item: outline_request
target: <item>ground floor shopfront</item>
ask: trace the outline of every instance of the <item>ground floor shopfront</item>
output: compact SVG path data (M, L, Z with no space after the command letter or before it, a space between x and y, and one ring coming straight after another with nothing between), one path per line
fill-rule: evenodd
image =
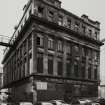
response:
M54 100L56 99L63 100L67 101L71 99L70 98L74 97L83 98L88 98L97 97L98 95L98 84L95 82L84 81L67 79L67 78L49 77L41 76L32 76L34 77L25 78L24 80L18 81L18 82L11 85L13 87L9 88L11 95L10 94L12 101L19 102L27 102L44 101Z

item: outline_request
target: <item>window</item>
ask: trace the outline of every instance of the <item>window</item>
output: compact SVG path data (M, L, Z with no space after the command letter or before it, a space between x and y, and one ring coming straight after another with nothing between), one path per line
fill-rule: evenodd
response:
M22 51L23 53L22 49L23 51L22 46L20 46L20 59L21 59L23 55Z
M90 63L88 66L88 79L91 79L91 75L92 65Z
M68 55L69 54L71 53L71 48L70 43L67 43L66 50Z
M82 48L82 56L85 57L85 48Z
M28 45L29 49L28 47L29 51L32 47L32 38L31 34L28 38Z
M37 45L41 47L45 46L44 45L44 40L43 36L38 34L37 39Z
M63 72L63 63L61 58L58 58L57 67L58 75L62 76Z
M59 40L58 42L57 49L58 51L62 52L63 50L63 45L62 41Z
M80 52L79 47L78 45L74 45L74 50L75 58L78 59L79 59L80 54L79 50Z
M79 23L77 22L75 22L75 27L74 25L75 31L79 31Z
M85 64L82 64L81 69L81 75L84 80L85 77L85 72L86 68L85 70Z
M97 61L98 61L98 52L94 51L94 60Z
M20 62L20 76L22 79L23 75L22 73L23 69L23 64L21 60Z
M18 69L17 70L17 78L20 79L20 61L18 61L17 64Z
M68 28L71 28L71 21L72 20L68 19L67 24L68 24Z
M37 72L39 73L43 73L43 55L42 54L38 54L37 57Z
M44 8L42 7L38 7L38 15L39 17L43 17L43 12Z
M93 35L92 34L92 30L90 28L88 31L89 36Z
M78 61L75 61L74 66L74 76L78 78L79 76L79 72Z
M95 38L97 41L98 37L98 32L95 32Z
M32 54L29 54L29 74L33 73L32 66Z
M48 58L48 74L53 74L53 58L54 57L50 56Z
M66 74L68 78L71 74L71 66L70 59L68 59L66 63Z
M86 33L86 26L83 25L82 27L83 31L83 33Z
M23 44L24 50L24 54L26 54L27 48L27 41L25 40Z
M94 70L94 79L97 80L98 76L97 77L98 71L98 66L96 66Z
M52 38L48 38L48 49L52 49L53 51L54 47L54 40Z
M92 49L88 49L88 54L89 60L92 60L93 57L92 54L93 56L92 52L93 54Z
M54 13L55 12L49 11L49 20L52 21L53 21Z
M63 25L63 18L64 17L60 16L58 18L58 23L59 25Z
M24 67L25 73L25 77L27 74L27 59L25 57L24 62L24 66L25 68Z

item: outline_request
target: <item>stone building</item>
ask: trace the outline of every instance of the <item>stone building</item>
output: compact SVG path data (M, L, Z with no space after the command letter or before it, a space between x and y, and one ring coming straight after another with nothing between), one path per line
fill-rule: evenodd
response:
M0 89L3 85L3 69L4 68L0 67Z
M15 27L15 31L10 41L13 47L6 48L4 58L2 62L4 66L3 68L4 72L4 88L8 88L11 94L12 100L19 101L29 101L33 102L38 101L45 101L55 99L63 99L75 96L82 98L86 97L89 98L98 96L98 87L100 80L99 72L100 52L100 47L102 44L99 38L100 28L100 24L98 21L94 21L90 19L85 14L79 17L61 8L61 2L58 0L30 0L24 7L24 14L17 27Z
M99 92L99 96L105 98L105 43L105 39L102 39L102 41L104 44L101 48L100 55L100 81Z

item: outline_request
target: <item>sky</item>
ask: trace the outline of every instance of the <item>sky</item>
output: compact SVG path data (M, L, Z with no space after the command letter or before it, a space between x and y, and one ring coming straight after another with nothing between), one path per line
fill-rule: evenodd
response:
M69 11L78 16L82 16L80 15L85 14L89 16L89 18L90 18L96 21L96 20L100 22L101 24L101 28L100 37L101 39L105 37L104 32L105 34L105 12L104 14L105 6L105 0L60 0L62 3L62 8L63 8ZM9 37L13 35L14 30L14 26L18 24L22 16L23 12L23 7L27 2L29 0L0 0L0 35L2 35L9 36ZM4 47L1 47L0 45L0 63L3 58L3 51ZM0 65L1 67L1 63Z

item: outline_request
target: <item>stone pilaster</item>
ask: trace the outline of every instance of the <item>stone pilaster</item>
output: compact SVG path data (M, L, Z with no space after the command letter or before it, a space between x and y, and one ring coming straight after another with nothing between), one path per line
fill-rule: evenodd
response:
M37 35L33 29L32 36L32 72L35 73L37 72L37 47L36 43Z
M43 63L44 67L43 65L44 69L43 67L44 70L44 73L45 75L48 74L48 40L47 36L44 36L44 52L43 59Z
M30 71L29 70L29 51L28 44L28 40L27 38L27 41L26 50L27 48L26 53L27 65L27 70L26 75L28 75Z
M67 77L66 76L66 56L67 52L66 51L66 41L64 41L63 48L63 76Z
M86 66L85 71L86 69L85 75L85 79L88 79L88 56L86 56Z
M54 44L55 42L54 47L54 52L55 50L54 59L53 70L54 76L57 76L57 39L55 37Z

